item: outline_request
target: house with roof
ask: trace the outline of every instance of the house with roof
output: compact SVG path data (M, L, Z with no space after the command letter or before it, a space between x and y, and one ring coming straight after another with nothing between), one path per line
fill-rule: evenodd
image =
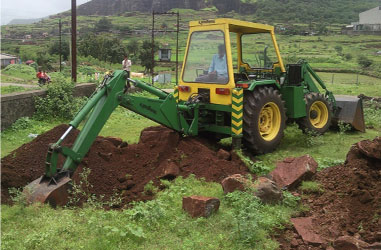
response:
M3 68L9 65L10 64L14 64L18 62L18 58L19 57L15 56L9 54L1 53L0 55L0 59L1 63L0 64L1 68Z

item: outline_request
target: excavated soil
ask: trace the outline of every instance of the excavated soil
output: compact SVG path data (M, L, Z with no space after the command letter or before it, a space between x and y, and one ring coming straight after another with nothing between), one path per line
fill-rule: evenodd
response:
M121 205L125 205L132 201L148 200L153 198L154 194L144 191L144 186L151 180L158 188L163 188L160 184L160 179L172 180L177 176L186 176L193 174L199 178L203 178L207 181L219 182L226 177L233 174L249 174L248 169L235 153L224 152L224 157L217 153L208 142L200 139L186 137L182 138L178 133L163 127L151 127L142 131L139 143L128 145L117 138L107 137L98 137L85 157L73 177L74 181L79 182L79 174L85 166L91 170L88 179L92 187L88 190L97 196L104 195L106 201L115 193L121 194L123 201ZM20 188L41 176L44 172L46 155L49 144L57 141L69 126L61 125L39 136L29 143L23 145L2 159L1 178L1 193L2 203L10 203L8 189L12 187ZM71 146L79 132L75 130L67 137L62 145Z
M302 199L303 204L309 207L309 211L301 216L312 217L315 232L325 241L322 245L316 246L305 244L295 231L291 226L280 235L276 237L281 245L281 249L324 249L340 236L353 236L369 243L381 242L381 136L371 141L362 141L352 146L343 165L327 168L317 173L315 180L321 184L324 189L323 194L309 194Z

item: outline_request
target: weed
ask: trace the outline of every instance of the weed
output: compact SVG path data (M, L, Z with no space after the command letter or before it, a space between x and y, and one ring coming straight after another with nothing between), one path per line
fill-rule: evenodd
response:
M13 123L11 127L12 130L15 131L22 129L26 129L31 127L31 121L29 117L22 117L20 118Z
M21 207L25 207L27 205L26 196L24 192L23 192L21 188L17 188L11 187L13 188L9 188L8 191L11 199L13 203L20 206Z
M255 162L253 161L247 156L241 151L243 150L237 150L236 152L237 154L240 158L243 161L250 171L252 173L259 175L264 175L270 172L271 168L270 166L266 164L262 161L257 161Z
M302 192L303 193L314 193L321 194L325 191L324 190L319 183L312 181L303 181L300 186L299 188Z
M305 142L307 147L317 146L317 145L321 144L322 140L321 134L320 136L316 131L314 131L308 130L305 134Z
M148 182L144 187L144 191L145 193L150 195L155 194L158 192L158 188L155 186L154 185L152 180Z
M326 168L339 165L344 163L344 160L339 159L323 158L317 158L316 160L318 164L318 169L319 171Z
M339 131L340 135L342 135L346 133L346 132L351 130L352 129L351 125L342 121L339 121L338 124Z

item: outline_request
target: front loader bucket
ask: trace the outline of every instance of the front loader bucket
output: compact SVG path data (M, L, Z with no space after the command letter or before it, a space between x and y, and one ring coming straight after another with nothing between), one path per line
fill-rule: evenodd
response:
M334 115L333 119L335 123L342 122L351 124L353 128L362 132L365 132L365 125L363 109L362 103L362 99L352 96L339 95L335 95L336 105L337 105L337 109Z
M43 176L35 180L25 187L23 192L26 196L27 203L34 203L38 202L43 203L49 203L53 207L66 205L68 201L68 189L70 185L71 178L65 176L56 181L52 179Z

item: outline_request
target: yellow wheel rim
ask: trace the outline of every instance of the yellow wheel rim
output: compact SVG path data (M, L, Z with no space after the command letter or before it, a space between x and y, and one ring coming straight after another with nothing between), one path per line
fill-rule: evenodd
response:
M328 109L325 103L321 101L316 101L311 105L309 113L309 118L311 125L315 127L316 128L322 128L327 124L329 115L328 110Z
M263 139L267 141L271 141L272 140L278 135L281 125L281 114L278 105L277 105L273 102L267 102L262 108L259 115L258 125L260 134Z

